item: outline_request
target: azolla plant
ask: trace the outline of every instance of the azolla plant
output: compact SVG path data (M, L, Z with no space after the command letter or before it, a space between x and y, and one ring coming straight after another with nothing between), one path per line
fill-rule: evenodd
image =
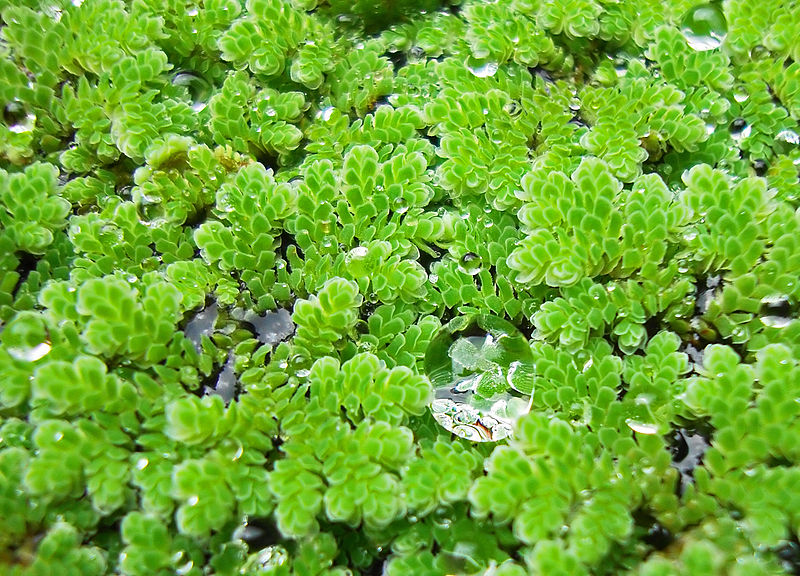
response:
M104 576L527 576L762 576L800 573L800 49L799 2L739 0L0 0L0 574Z

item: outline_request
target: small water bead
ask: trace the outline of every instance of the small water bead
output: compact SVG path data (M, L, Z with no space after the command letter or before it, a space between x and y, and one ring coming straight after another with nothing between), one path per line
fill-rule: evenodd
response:
M11 132L19 134L29 132L33 130L36 120L36 116L27 112L22 102L15 100L6 105L3 111L3 121Z
M430 408L435 420L446 429L461 437L478 442L498 441L511 435L516 419L529 411L533 389L533 356L526 339L513 325L498 317L480 314L470 317L459 317L447 324L432 341L426 353L424 364L425 370L435 389L435 396Z
M34 362L39 360L48 354L51 350L51 344L48 342L43 342L31 347L12 346L7 348L7 352L14 358L21 361L30 362Z
M272 573L274 569L284 565L289 559L288 553L284 547L280 545L272 545L264 548L256 554L251 556L242 569L242 573L254 574L265 573Z
M727 33L727 22L720 2L709 2L695 6L687 12L681 23L681 30L690 47L697 51L705 51L717 48L724 40Z
M658 427L654 424L643 422L630 418L625 421L629 428L635 432L648 435L653 435L658 433Z
M480 271L482 263L481 257L471 251L462 256L459 261L458 269L464 273L472 276L476 275Z
M408 201L404 196L400 196L395 198L392 205L393 211L396 213L402 214L408 211L409 207Z
M515 116L519 115L522 111L522 107L516 101L512 101L507 103L503 106L503 110L510 116Z
M782 142L793 145L797 145L800 144L800 136L795 132L791 130L783 130L776 135L776 141Z
M185 87L192 102L192 108L195 112L199 112L206 108L212 89L211 84L201 77L191 72L183 71L175 74L172 79L172 85Z
M493 76L498 71L498 65L496 62L488 61L481 61L470 58L467 63L468 68L473 75L479 78L484 78Z
M762 324L768 327L781 328L788 326L792 321L792 310L788 295L770 295L762 299L759 313Z
M746 138L750 136L752 128L743 118L737 118L730 124L730 131L733 138L738 141Z

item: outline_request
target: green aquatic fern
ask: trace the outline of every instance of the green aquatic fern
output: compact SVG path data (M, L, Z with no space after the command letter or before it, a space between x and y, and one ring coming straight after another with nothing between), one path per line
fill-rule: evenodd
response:
M800 355L799 76L796 2L547 0L344 2L340 0L49 0L0 1L0 573L16 576L56 574L347 576L356 574L502 576L529 574L669 576L791 574L798 570L798 359ZM447 352L439 347L447 331L479 314L512 324L527 359L498 374L490 360L508 336L468 325ZM437 353L465 375L451 379L429 372Z

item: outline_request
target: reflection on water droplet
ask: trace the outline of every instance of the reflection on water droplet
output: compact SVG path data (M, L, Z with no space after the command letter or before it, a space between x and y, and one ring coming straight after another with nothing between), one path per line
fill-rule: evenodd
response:
M271 545L264 548L256 554L252 555L243 568L241 573L259 573L263 570L272 573L271 569L279 567L285 564L289 558L287 551L283 546L277 545Z
M393 201L393 210L397 213L402 214L408 211L409 207L408 201L404 197L400 196Z
M503 108L505 112L511 116L516 116L522 112L522 108L516 101L512 101L505 104Z
M631 430L642 434L651 435L658 433L658 427L654 424L646 423L642 422L629 418L625 422Z
M736 91L733 96L735 101L739 103L743 103L744 102L749 98L749 94L746 91L742 90L740 91Z
M36 119L35 115L26 111L23 103L16 99L8 103L3 110L3 121L11 132L19 134L32 131L34 127Z
M776 135L776 141L783 142L794 145L800 144L800 136L795 132L791 130L783 130Z
M198 7L194 6L190 8L189 8L186 13L188 16L193 17L198 15L199 11Z
M762 324L768 327L777 328L782 328L788 326L792 321L792 310L790 301L788 296L783 294L775 294L762 298L759 313Z
M469 275L475 275L480 271L482 262L480 257L476 253L470 252L463 255L459 261L458 269L462 272Z
M711 2L698 5L688 11L681 22L682 32L690 47L697 51L705 51L717 48L725 38L727 31L727 24L720 2Z
M730 131L733 138L738 141L746 138L750 136L751 132L751 126L742 118L737 118L731 123L730 127Z
M435 420L446 429L463 438L478 442L498 441L511 435L516 419L529 411L533 389L533 356L527 341L515 327L503 319L488 315L477 315L473 317L460 317L453 320L432 340L425 357L425 370L435 389L435 397L430 407Z
M34 362L40 359L49 353L51 349L51 346L49 342L42 342L35 346L31 347L8 347L7 352L14 358L21 361Z
M488 61L481 61L470 58L467 64L468 68L474 76L481 78L490 77L496 73L498 69L498 65L496 62Z
M137 470L142 470L145 468L149 465L149 460L146 458L141 458L137 461L136 466Z
M206 108L212 89L211 85L203 78L191 72L183 71L175 74L172 79L172 84L175 86L185 87L192 102L192 108L195 112L199 112Z

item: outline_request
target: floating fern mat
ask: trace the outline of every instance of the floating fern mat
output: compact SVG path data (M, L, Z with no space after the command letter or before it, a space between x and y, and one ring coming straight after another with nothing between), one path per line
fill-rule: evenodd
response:
M800 575L800 3L791 0L83 0L0 0L0 574L11 576L717 576Z

